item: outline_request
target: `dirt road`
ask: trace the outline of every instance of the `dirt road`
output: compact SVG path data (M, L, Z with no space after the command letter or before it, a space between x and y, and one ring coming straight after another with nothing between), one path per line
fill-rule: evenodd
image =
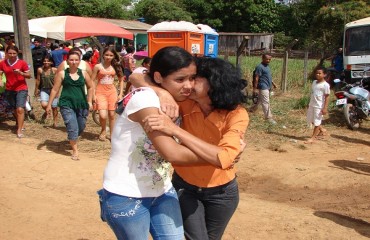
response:
M238 165L240 192L241 199L238 208L229 225L223 239L227 240L238 239L370 239L370 127L358 132L354 132L344 129L331 131L331 136L315 144L306 146L302 142L303 137L296 133L284 137L293 138L285 142L275 149L270 149L250 142ZM41 127L36 131L45 138L33 138L32 130L25 130L28 137L16 140L11 123L0 123L0 147L1 151L0 186L0 240L35 239L98 240L115 239L107 224L100 221L98 201L96 192L102 185L102 173L109 154L109 142L97 143L95 134L84 134L81 143L81 161L70 160L70 151L63 128L54 129Z

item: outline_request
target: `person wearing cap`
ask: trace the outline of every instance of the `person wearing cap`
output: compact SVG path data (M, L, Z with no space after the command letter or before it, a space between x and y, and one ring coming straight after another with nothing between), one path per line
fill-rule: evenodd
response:
M82 53L81 58L82 60L82 57L86 52L84 48L82 46L80 42L76 42L74 45L74 47L76 47L80 49L81 53Z

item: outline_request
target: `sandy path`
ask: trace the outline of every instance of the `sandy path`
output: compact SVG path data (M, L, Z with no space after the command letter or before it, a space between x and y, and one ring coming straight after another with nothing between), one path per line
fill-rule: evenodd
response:
M282 152L261 149L257 146L249 146L238 164L241 199L238 209L227 229L223 239L370 239L370 132L360 132L346 138L335 135L318 144L310 145L304 150L299 147L300 143L289 142L281 146ZM108 226L100 221L96 191L101 187L102 173L108 156L81 152L81 161L72 161L69 156L53 152L36 139L28 138L17 140L11 133L0 130L0 148L2 152L0 174L0 239L8 240L29 239L59 239L94 240L115 239Z

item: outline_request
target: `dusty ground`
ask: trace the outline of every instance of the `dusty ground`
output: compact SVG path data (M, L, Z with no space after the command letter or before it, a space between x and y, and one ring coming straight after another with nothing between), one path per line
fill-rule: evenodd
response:
M370 122L366 122L360 131L352 132L340 124L328 126L331 136L315 144L305 146L302 141L310 134L310 130L299 131L288 126L284 127L280 124L272 130L260 132L255 131L253 121L247 136L248 146L238 166L241 201L227 229L223 239L365 239L370 237ZM97 142L99 128L90 121L80 143L81 153L81 161L71 161L70 152L63 125L54 130L36 122L26 123L25 139L16 139L14 132L14 122L10 120L0 121L0 148L2 152L0 174L0 239L9 240L27 239L106 240L115 238L108 226L99 220L99 209L96 191L101 187L103 170L109 154L109 142Z

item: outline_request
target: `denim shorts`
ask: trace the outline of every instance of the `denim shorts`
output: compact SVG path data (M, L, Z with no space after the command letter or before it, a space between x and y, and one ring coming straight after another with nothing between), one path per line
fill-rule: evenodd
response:
M175 189L171 188L169 191L158 197L135 198L118 195L102 189L98 192L101 210L101 219L106 222L107 222L115 234L118 240L130 239L141 240L147 240L150 232L153 240L161 239L162 240L184 240L184 234L180 208L177 195Z
M86 126L87 117L89 112L88 109L73 109L66 107L60 107L60 112L63 118L65 125L67 129L68 139L71 140L77 140L85 128Z
M5 95L9 105L12 109L19 108L24 108L27 100L28 94L28 90L13 91L9 90L5 90Z
M49 100L51 89L49 88L41 88L40 97L41 102L48 102ZM54 98L53 102L52 103L52 107L55 108L57 107L58 103L58 98Z

